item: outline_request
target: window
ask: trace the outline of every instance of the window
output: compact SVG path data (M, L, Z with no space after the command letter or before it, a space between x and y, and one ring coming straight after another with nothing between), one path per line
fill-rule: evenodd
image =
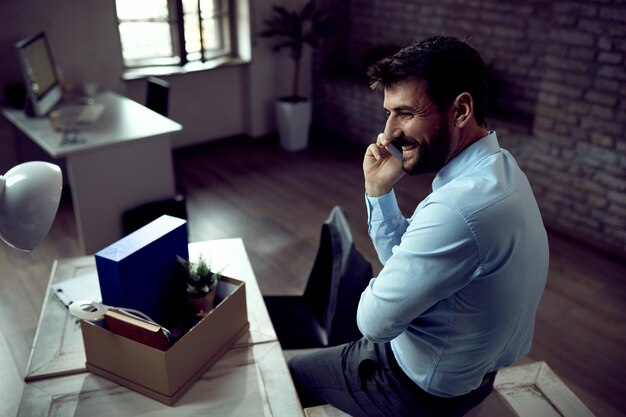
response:
M221 57L233 56L235 43L232 38L234 33L233 5L235 0L115 0L124 64L128 69L159 66L181 66L195 62L203 63Z

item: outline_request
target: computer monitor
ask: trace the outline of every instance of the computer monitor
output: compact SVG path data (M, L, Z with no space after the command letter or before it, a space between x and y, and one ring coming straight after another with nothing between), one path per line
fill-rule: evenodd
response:
M62 93L60 82L49 44L45 33L42 32L32 37L21 41L15 45L23 75L27 94L27 103L26 110L27 114L41 117L46 115L61 99ZM32 108L32 113L28 110Z

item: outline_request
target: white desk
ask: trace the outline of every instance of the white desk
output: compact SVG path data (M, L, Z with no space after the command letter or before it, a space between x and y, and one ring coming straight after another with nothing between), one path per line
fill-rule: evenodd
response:
M62 145L63 133L54 131L47 118L29 118L21 110L3 109L2 113L16 127L52 157L66 159L69 184L72 192L73 204L80 246L85 254L93 254L122 237L121 215L126 210L146 202L168 198L175 195L175 187L169 134L183 130L181 125L133 101L112 92L106 92L96 96L95 101L106 104L105 110L97 121L90 125L77 125L82 143ZM62 110L69 114L78 110L76 106L68 106Z
M225 274L245 282L249 329L181 398L172 408L86 371L84 350L80 328L74 319L51 292L50 285L95 270L94 256L86 256L55 261L44 303L27 371L25 387L18 413L20 417L80 416L91 417L136 416L177 416L184 417L200 415L225 416L303 417L303 411L249 260L242 239L234 238L193 243L189 245L190 258L195 259L201 254Z

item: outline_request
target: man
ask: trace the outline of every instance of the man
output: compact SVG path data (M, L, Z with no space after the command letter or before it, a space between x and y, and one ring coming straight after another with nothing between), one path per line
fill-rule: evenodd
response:
M452 37L435 37L416 43L373 65L368 72L372 88L384 91L384 108L388 116L385 129L367 149L363 164L369 232L384 268L362 293L356 319L364 338L348 344L297 356L288 363L304 407L327 402L355 416L461 416L491 393L496 372L530 350L536 310L546 282L548 266L548 242L539 210L527 179L509 153L499 147L495 132L487 131L485 117L486 78L483 60L471 46ZM400 213L392 187L405 175L435 172L431 193L417 207L408 220ZM401 148L401 161L390 155L390 146Z

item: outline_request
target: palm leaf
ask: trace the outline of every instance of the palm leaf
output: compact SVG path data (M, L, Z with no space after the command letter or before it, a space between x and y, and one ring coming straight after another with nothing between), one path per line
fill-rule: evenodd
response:
M272 17L264 21L265 25L265 29L258 34L262 37L274 37L279 39L272 47L272 50L276 52L287 48L294 63L294 96L297 96L297 85L299 69L299 64L304 46L308 45L313 48L318 47L320 38L326 35L328 28L328 21L324 12L316 7L315 0L308 0L300 12L290 11L284 7L276 5L272 5Z
M273 5L272 8L273 10L278 16L286 19L288 17L289 13L286 8L281 6L275 5Z
M302 11L300 15L301 19L303 20L307 20L311 18L314 14L316 10L315 4L313 0L309 0L311 1L307 2Z

